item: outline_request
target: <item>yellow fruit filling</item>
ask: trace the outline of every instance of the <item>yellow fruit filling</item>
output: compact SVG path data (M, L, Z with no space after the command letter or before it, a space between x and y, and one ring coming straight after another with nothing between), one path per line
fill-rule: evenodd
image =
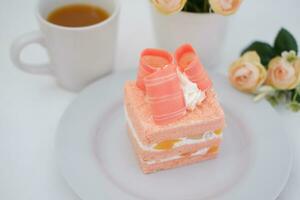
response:
M217 135L221 135L222 133L222 129L218 129L213 132Z
M208 154L210 154L217 153L219 149L219 146L215 145L215 146L210 147L207 153Z
M179 139L173 139L175 140L170 140L164 141L159 143L154 146L154 149L161 150L169 150L173 148L173 147L176 143L182 141Z

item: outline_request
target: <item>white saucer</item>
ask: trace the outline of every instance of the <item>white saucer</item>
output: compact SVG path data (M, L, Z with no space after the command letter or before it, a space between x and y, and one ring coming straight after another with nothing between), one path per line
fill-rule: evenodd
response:
M251 98L232 89L225 77L217 74L211 74L221 103L225 111L227 126L224 132L224 141L221 148L221 153L217 159L201 163L148 175L144 175L140 170L130 143L127 137L123 107L123 85L125 80L136 78L134 72L125 72L106 77L85 89L66 111L58 128L56 146L57 159L61 172L73 190L84 200L132 200L137 199L154 200L200 200L205 199L240 200L272 200L277 197L287 181L292 165L292 152L287 138L281 126L279 115L265 102L254 103Z

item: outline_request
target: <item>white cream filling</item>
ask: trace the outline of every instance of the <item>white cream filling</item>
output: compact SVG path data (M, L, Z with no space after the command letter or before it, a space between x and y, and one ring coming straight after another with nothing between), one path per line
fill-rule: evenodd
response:
M221 135L216 135L215 133L211 132L205 132L202 137L198 139L193 139L185 137L181 138L178 138L178 139L182 140L176 143L175 143L174 147L178 147L189 144L189 145L193 144L197 144L211 140L215 139L216 138L220 138L223 136ZM147 145L143 144L139 138L136 132L130 119L129 118L128 113L126 107L124 107L125 117L127 121L129 128L133 136L137 142L137 143L140 147L142 149L146 151L163 151L153 148L158 144Z
M189 80L189 79L185 74L185 73L180 72L177 67L177 73L184 95L185 102L187 110L192 111L196 108L196 106L201 104L201 103L205 98L206 97L205 92L201 91L196 84Z
M163 159L156 160L142 161L147 163L145 164L149 164L147 165L158 163L165 162L173 160L176 160L181 158L185 156L178 155L177 155ZM204 148L203 148L192 154L191 155L191 156L204 155L206 154L209 149L208 147Z

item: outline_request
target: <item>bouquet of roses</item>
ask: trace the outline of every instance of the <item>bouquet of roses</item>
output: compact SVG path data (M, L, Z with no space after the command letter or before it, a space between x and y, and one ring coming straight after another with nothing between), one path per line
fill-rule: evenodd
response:
M297 42L291 33L282 28L276 36L273 46L267 43L258 41L255 42L242 51L240 58L232 64L229 70L229 79L232 85L239 90L244 92L253 94L255 95L254 100L256 101L265 98L274 106L280 104L286 104L292 111L300 111L300 58L297 56L298 50Z
M238 9L241 3L241 0L151 0L155 7L161 12L165 14L172 14L181 11L201 13L205 13L214 12L223 15L229 15L235 13Z

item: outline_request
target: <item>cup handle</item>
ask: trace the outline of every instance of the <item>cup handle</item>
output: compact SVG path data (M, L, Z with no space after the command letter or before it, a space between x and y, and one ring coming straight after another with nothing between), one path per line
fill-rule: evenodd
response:
M15 66L24 71L27 72L34 74L50 74L52 73L50 69L50 63L32 64L27 63L21 60L20 56L23 49L28 45L34 43L36 43L40 45L45 48L46 48L45 40L43 34L39 31L33 31L33 32L25 34L21 36L14 41L11 46L10 53L11 59Z

